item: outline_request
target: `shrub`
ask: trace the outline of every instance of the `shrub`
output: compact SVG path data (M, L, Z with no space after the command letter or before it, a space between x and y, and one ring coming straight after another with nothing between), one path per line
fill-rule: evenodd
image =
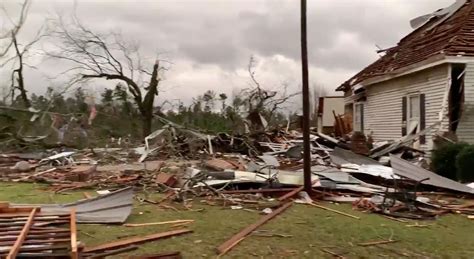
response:
M452 143L446 144L441 146L437 149L432 152L432 158L431 169L438 174L453 180L457 180L456 158L460 151L469 145L466 143Z
M459 153L456 158L457 179L462 182L474 182L474 145L471 145L464 147Z

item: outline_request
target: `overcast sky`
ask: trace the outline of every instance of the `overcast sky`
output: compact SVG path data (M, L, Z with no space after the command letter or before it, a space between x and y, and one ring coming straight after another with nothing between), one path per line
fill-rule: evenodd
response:
M160 58L172 61L171 66L162 85L160 100L171 99L181 99L188 102L196 95L208 89L229 94L248 85L247 65L250 56L254 55L257 61L256 76L262 85L269 89L277 89L286 82L292 89L299 89L301 78L299 37L299 1L295 0L159 0L139 1L77 0L77 13L82 22L97 32L121 31L125 38L139 42L144 55L152 59L158 54ZM449 5L455 0L308 0L308 34L310 74L310 84L325 87L331 93L341 83L377 58L376 45L385 48L395 45L401 37L410 32L409 20ZM20 37L27 40L47 17L60 13L66 16L73 11L74 1L35 0L32 4L29 17ZM39 70L26 70L26 85L33 92L41 93L49 85L60 86L62 82L46 79L63 71L65 67L54 62L45 62L41 56L34 56L30 62L38 66ZM10 72L3 69L0 73L0 85L4 85ZM92 89L99 89L108 85L105 81L95 80ZM7 7L14 7L16 2L12 0L2 0ZM48 43L43 42L38 48Z

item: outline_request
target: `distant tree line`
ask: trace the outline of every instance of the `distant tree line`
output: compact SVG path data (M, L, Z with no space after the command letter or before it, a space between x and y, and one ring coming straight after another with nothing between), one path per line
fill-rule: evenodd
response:
M25 140L31 136L47 134L51 141L58 137L61 142L66 135L75 131L79 142L84 143L83 139L96 139L117 138L142 139L160 125L154 116L161 116L179 124L213 132L224 132L241 133L279 126L287 126L287 115L283 114L285 104L300 93L288 93L286 85L265 87L258 81L255 69L256 60L251 56L248 66L249 86L230 97L226 94L208 90L192 99L192 104L174 103L168 101L158 104L157 98L160 92L160 84L167 68L161 65L163 60L156 59L152 62L142 56L138 43L126 39L119 32L100 33L88 28L74 15L66 19L59 15L53 19L47 19L30 42L19 42L19 36L27 19L31 1L25 0L19 7L19 13L15 16L0 5L9 22L0 29L0 69L11 74L10 83L1 82L2 91L0 95L0 145L3 137L7 142L12 138ZM30 93L32 82L28 82L26 75L33 69L42 70L41 66L35 67L28 64L32 52L49 60L56 60L67 66L57 74L71 78L67 83L59 88L49 87L44 94L39 95ZM116 86L111 89L105 89L97 100L98 93L89 94L91 90L84 87L97 84L98 80L112 80ZM56 43L54 47L49 49L38 49L38 42L47 39Z

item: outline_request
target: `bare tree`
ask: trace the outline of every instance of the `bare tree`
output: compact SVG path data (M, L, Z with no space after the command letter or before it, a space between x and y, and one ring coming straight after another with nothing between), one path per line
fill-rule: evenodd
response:
M34 39L27 44L23 45L18 42L18 35L27 17L30 5L30 0L25 0L22 4L18 21L14 22L12 18L8 16L8 13L5 7L2 7L2 10L8 18L12 24L12 28L0 35L0 40L2 39L8 41L0 51L0 57L7 57L11 49L14 54L2 63L0 63L0 67L3 67L10 63L13 63L14 68L12 72L11 79L10 97L14 100L15 96L15 90L20 91L20 97L25 107L30 107L30 102L27 95L27 91L25 86L24 71L24 67L29 65L25 61L28 52L34 44L38 42L43 35L43 27L40 28Z
M251 87L245 89L241 92L244 101L248 109L248 114L254 114L258 113L266 115L268 121L272 121L271 120L274 114L282 105L292 98L300 94L300 92L290 93L287 92L288 86L287 84L283 84L282 89L279 89L279 91L273 91L264 89L261 85L256 78L255 65L255 60L253 56L249 59L248 69L249 75L252 83Z
M22 4L20 13L18 21L14 21L9 15L7 10L4 5L0 6L0 11L4 14L3 17L4 20L8 20L11 24L11 28L4 29L3 31L0 31L0 41L3 43L0 47L0 57L4 57L9 51L13 45L12 36L16 36L19 32L25 21L28 12L29 4L29 0L25 0Z
M68 61L75 65L64 73L75 72L82 80L95 79L118 80L124 83L132 96L142 118L142 124L143 136L148 136L151 132L151 127L153 115L154 100L158 93L158 87L160 80L159 73L163 68L159 66L158 59L152 67L150 72L144 68L140 54L138 44L125 42L120 33L98 34L87 28L74 17L70 23L66 23L60 16L55 23L56 29L52 32L52 36L59 40L61 44L57 46L59 50L47 52L50 57L56 58ZM149 81L142 80L144 77L148 77Z

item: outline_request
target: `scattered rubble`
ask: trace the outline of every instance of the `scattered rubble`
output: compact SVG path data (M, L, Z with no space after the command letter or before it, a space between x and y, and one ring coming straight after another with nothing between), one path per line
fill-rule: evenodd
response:
M136 197L138 201L155 204L163 208L177 210L172 203L181 203L191 211L191 201L195 198L206 204L233 209L254 211L262 214L261 219L236 234L217 248L218 254L225 254L256 229L281 213L295 202L330 211L339 215L356 219L360 217L324 206L317 201L326 201L351 204L355 210L381 214L385 218L407 223L406 219L434 219L446 213L465 214L470 220L474 215L474 205L471 201L474 189L469 186L447 179L419 166L419 161L423 160L424 153L409 146L416 138L412 136L393 142L373 143L360 133L336 138L315 132L311 135L312 181L312 193L303 192L302 147L302 136L299 132L278 130L256 133L247 136L213 135L179 125L161 118L167 125L145 138L145 145L137 148L123 149L96 148L91 150L43 150L39 153L25 154L0 154L0 177L1 181L44 183L51 191L64 192L85 188L101 189L102 194L92 199L88 193L84 193L86 199L70 204L51 205L11 204L9 209L21 211L21 216L26 217L25 209L34 207L41 211L41 215L58 215L58 221L69 221L68 215L73 211L76 223L125 223L132 209L133 190L165 193L163 200L155 201L148 198ZM138 243L191 232L187 228L141 237L136 237L98 246L79 249L78 253L86 256L99 255L103 256L126 252L136 248ZM185 226L193 220L173 220L166 222L155 222L135 224L126 223L126 227L134 227L170 224L174 227ZM396 242L396 240L390 239L358 244L362 246ZM400 157L411 157L407 161ZM180 253L170 253L176 256Z

